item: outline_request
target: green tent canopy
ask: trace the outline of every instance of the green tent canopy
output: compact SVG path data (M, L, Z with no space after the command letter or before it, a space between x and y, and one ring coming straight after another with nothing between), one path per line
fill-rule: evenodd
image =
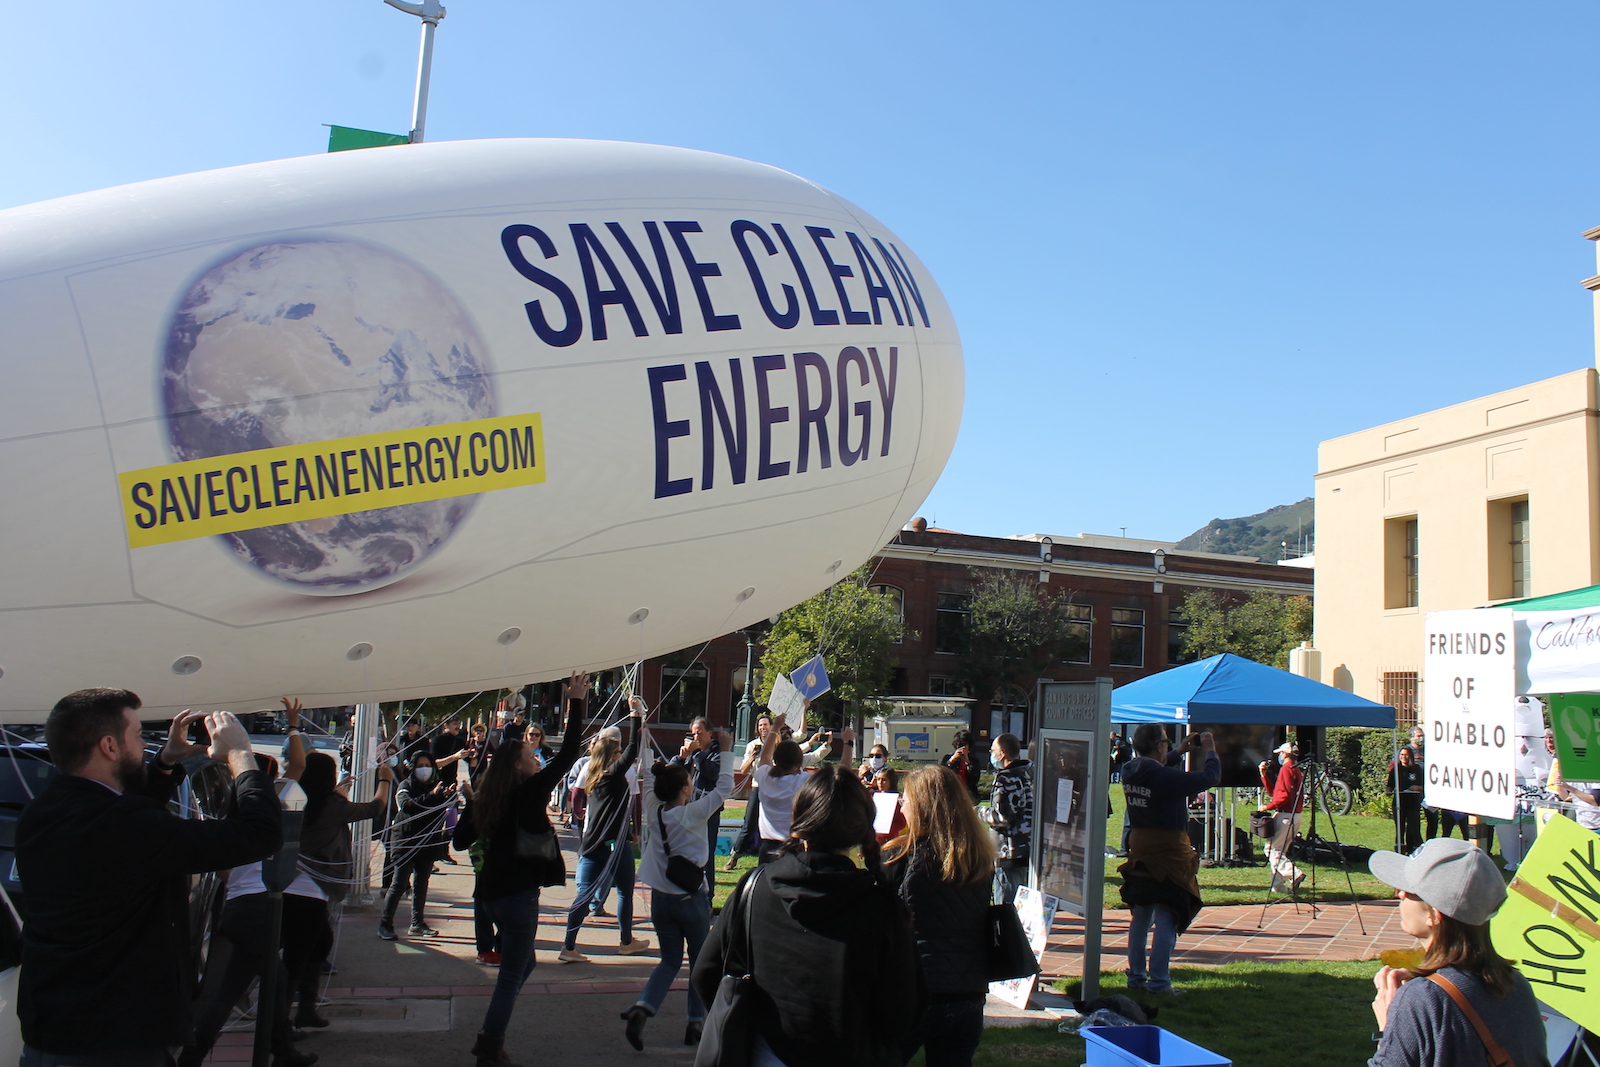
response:
M1545 596L1499 603L1492 606L1502 608L1511 608L1519 612L1540 611L1578 610L1589 608L1600 608L1600 584Z

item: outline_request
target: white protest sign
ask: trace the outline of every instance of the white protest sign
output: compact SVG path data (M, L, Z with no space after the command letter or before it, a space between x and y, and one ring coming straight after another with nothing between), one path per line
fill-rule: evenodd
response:
M1427 616L1426 682L1427 760L1424 794L1427 806L1504 819L1514 818L1517 752L1515 644L1513 614L1509 608L1430 612Z
M789 724L798 731L804 724L803 720L805 699L787 676L779 673L775 681L771 695L767 702L768 710L775 715L782 714L789 720Z
M874 833L879 834L889 834L893 825L895 815L899 807L900 795L896 793L880 793L872 794L875 806Z

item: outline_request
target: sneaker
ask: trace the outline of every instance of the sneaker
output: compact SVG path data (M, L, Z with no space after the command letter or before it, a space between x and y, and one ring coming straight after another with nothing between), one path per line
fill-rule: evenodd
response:
M475 957L476 962L482 965L489 966L499 966L501 963L501 956L499 952L494 950L489 950L488 952L480 953Z
M1127 989L1130 991L1137 991L1142 992L1147 990L1147 981L1142 979L1138 980L1130 979L1127 982Z
M1274 874L1271 881L1269 892L1276 893L1281 893L1286 892L1284 881L1280 875Z
M337 967L328 959L323 959L320 965L321 973L325 975L336 975L338 972Z
M386 941L393 941L397 940L397 935L391 921L387 920L380 920L378 925L377 936Z
M414 937L434 937L439 936L438 931L424 923L413 923L409 928L409 936Z
M642 955L651 953L651 945L648 940L636 937L628 942L621 944L617 950L619 955Z
M1297 890L1304 880L1306 876L1305 872L1298 872L1293 878L1291 882L1291 888Z
M591 915L595 917L608 917L609 914L602 905L594 905L591 909Z
M314 1009L308 1011L303 1006L292 1019L294 1027L318 1029L331 1025L329 1019L318 1015Z
M578 951L574 950L563 949L557 956L558 961L562 963L587 963L591 962L588 958Z

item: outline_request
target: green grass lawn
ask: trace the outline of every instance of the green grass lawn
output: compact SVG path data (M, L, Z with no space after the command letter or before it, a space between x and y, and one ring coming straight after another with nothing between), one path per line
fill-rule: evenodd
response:
M1203 899L1207 905L1256 904L1266 901L1271 878L1260 839L1252 839L1258 865L1242 867L1202 867L1199 873ZM1337 816L1331 828L1325 815L1318 814L1317 834L1332 842L1336 826L1339 841L1375 849L1393 849L1394 826L1391 819L1355 815ZM1303 899L1311 893L1311 869L1315 867L1315 900L1326 901L1348 900L1351 892L1341 865L1299 863L1309 874L1300 891ZM1358 900L1392 900L1394 891L1376 880L1364 866L1351 865L1350 880ZM1120 893L1121 878L1116 869L1125 861L1110 856L1105 860L1104 908L1123 909ZM719 869L713 907L718 910L744 871L756 865L754 857L743 857L734 873L724 873ZM1112 789L1112 815L1107 821L1106 846L1115 848L1120 840L1124 800L1120 788ZM1250 806L1241 804L1236 807L1238 824L1247 828ZM726 818L742 812L742 803L730 804ZM1302 834L1310 832L1309 813L1302 819Z
M1267 897L1272 874L1265 864L1264 840L1252 838L1258 865L1242 867L1202 867L1198 875L1204 901L1210 905L1262 903ZM1376 880L1363 865L1351 864L1349 885L1340 864L1313 864L1297 861L1308 877L1301 889L1302 899L1311 894L1311 869L1315 867L1315 900L1349 900L1351 883L1358 899L1393 899L1394 891ZM1318 813L1316 833L1326 841L1334 841L1336 828L1339 841L1378 850L1394 848L1394 825L1391 819L1356 815L1336 816L1331 827L1325 814ZM1119 892L1121 878L1116 869L1125 861L1107 856L1104 887L1104 908L1124 908ZM1113 813L1107 824L1106 847L1116 848L1121 838L1124 800L1121 788L1112 788ZM1250 805L1240 804L1236 806L1236 823L1247 830ZM1301 835L1311 832L1309 811L1302 816Z
M1373 1054L1372 978L1380 963L1354 962L1234 963L1218 969L1174 968L1174 981L1189 992L1181 997L1134 996L1139 1001L1157 1008L1156 1024L1243 1067L1280 1067L1284 1063L1362 1064ZM1084 1039L1057 1032L1054 1027L987 1028L984 1033L974 1067L1004 1067L1015 1063L1044 1067L1076 1067L1086 1059ZM1127 992L1123 975L1107 972L1101 978L1102 996ZM1076 995L1078 982L1062 983L1069 995ZM912 1061L912 1067L923 1067L921 1052Z

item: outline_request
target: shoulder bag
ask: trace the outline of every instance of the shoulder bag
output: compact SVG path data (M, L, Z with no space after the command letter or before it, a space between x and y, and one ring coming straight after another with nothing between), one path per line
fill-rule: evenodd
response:
M708 1006L693 1067L749 1067L755 1035L751 995L755 992L752 927L752 894L766 869L758 867L749 877L739 895L743 913L743 940L740 954L729 956L714 999Z
M702 869L683 856L675 855L671 852L670 840L664 818L664 807L658 807L658 819L661 832L662 846L666 861L666 873L668 880L688 894L705 887L705 875Z
M987 914L987 980L993 982L1029 977L1039 973L1041 969L1014 905L1008 904L997 904L989 906Z
M1455 1002L1474 1029L1485 1047L1491 1067L1515 1067L1514 1061L1505 1048L1497 1042L1480 1014L1474 1009L1466 996L1452 981L1440 974L1434 973L1427 978L1444 990Z

